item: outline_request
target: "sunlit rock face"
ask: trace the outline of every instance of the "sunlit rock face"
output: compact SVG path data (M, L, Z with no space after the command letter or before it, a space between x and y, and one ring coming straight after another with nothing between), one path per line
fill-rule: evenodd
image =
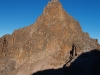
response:
M60 0L53 0L49 2L48 3L46 7L45 7L43 12L41 16L39 17L35 23L29 26L16 30L10 35L7 34L0 38L0 74L3 75L12 75L10 74L16 73L16 75L19 75L15 72L19 72L20 71L16 71L22 67L23 71L25 69L27 69L26 73L24 75L29 74L27 73L35 72L41 69L55 68L59 67L63 65L65 61L69 60L70 50L72 50L72 46L73 44L75 45L77 54L79 55L84 52L88 52L87 51L99 48L99 45L97 40L90 38L88 33L84 33L81 28L79 22L77 21L72 17L63 9L61 3L58 1ZM37 67L38 66L35 66L39 64L43 65L41 66L39 66L38 70ZM42 64L39 62L44 60L47 60L43 62L45 63L44 64L42 62ZM45 64L46 64L43 68L42 66ZM27 68L27 65L29 65L29 68ZM23 67L24 64L24 69Z

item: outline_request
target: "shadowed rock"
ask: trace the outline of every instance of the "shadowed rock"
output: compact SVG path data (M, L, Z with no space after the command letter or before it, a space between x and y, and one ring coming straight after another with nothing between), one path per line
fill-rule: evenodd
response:
M81 54L79 57L77 57L75 61L71 63L72 64L68 67L66 66L62 68L56 69L50 69L42 71L38 71L38 72L31 74L34 75L100 75L100 50L92 50L92 51Z

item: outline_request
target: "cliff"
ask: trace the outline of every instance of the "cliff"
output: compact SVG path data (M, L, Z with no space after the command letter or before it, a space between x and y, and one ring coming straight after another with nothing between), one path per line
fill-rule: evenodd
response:
M52 68L56 68L62 66L65 62L69 60L70 52L72 49L72 45L74 44L77 55L78 57L81 53L86 52L94 49L98 49L100 47L97 40L95 39L90 38L89 34L83 32L78 21L77 21L66 12L62 7L61 3L57 0L53 0L49 2L48 3L46 7L45 7L43 12L41 16L39 17L35 23L29 26L16 30L10 35L4 35L4 36L0 38L0 75L10 75L12 74L21 75L19 69L23 68L22 73L24 69L25 71L25 74L23 75L29 75L27 74L32 73L41 70ZM39 66L37 65L42 64ZM45 63L42 63L43 62ZM28 69L25 69L26 68Z

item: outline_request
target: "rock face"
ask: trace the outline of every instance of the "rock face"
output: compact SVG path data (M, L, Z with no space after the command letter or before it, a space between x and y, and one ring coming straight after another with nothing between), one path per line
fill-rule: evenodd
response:
M97 40L95 39L90 38L88 33L84 33L81 28L79 22L74 19L63 9L61 3L57 0L51 0L44 9L43 14L39 17L35 23L29 26L16 30L11 34L13 35L4 35L4 36L0 38L0 75L9 75L14 74L18 75L22 75L24 74L19 73L18 69L19 69L24 66L25 72L26 73L23 75L28 75L29 74L36 71L41 70L48 68L56 68L60 66L62 66L62 64L69 59L70 54L70 50L72 50L72 45L74 44L76 49L77 55L79 55L84 52L91 51L89 50L97 49L100 47ZM42 65L43 66L39 66L39 70L35 65L37 64L37 65L42 64ZM45 65L40 62L43 61L47 65ZM26 67L28 66L31 68L28 68ZM33 68L34 67L36 68Z

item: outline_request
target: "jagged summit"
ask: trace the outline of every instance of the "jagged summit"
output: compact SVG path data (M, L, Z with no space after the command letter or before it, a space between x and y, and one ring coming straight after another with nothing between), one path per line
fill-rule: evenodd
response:
M46 7L45 6L43 13L44 15L42 16L46 15L44 16L52 16L49 18L53 18L51 19L56 18L61 18L63 16L59 14L62 14L64 11L61 4L58 0L54 0L49 2L48 3Z
M88 33L84 33L81 28L79 22L77 21L66 12L62 7L61 3L57 0L53 0L49 2L48 2L47 6L44 9L43 14L39 17L35 23L27 27L22 28L14 31L12 34L13 35L6 35L1 38L0 39L0 74L5 75L19 75L20 71L23 70L24 73L25 71L28 72L24 74L20 74L20 75L24 75L28 73L34 72L45 69L54 68L56 68L63 65L63 63L69 59L70 51L71 49L72 51L72 47L73 43L75 45L77 54L79 55L84 52L95 49L97 49L99 45L97 40L93 39L89 37ZM21 70L17 70L21 67L22 68ZM17 74L15 74L11 73L13 72ZM40 65L41 63L41 66L37 66ZM9 68L6 68L7 67ZM30 68L27 68L28 67ZM19 73L16 73L17 72Z

